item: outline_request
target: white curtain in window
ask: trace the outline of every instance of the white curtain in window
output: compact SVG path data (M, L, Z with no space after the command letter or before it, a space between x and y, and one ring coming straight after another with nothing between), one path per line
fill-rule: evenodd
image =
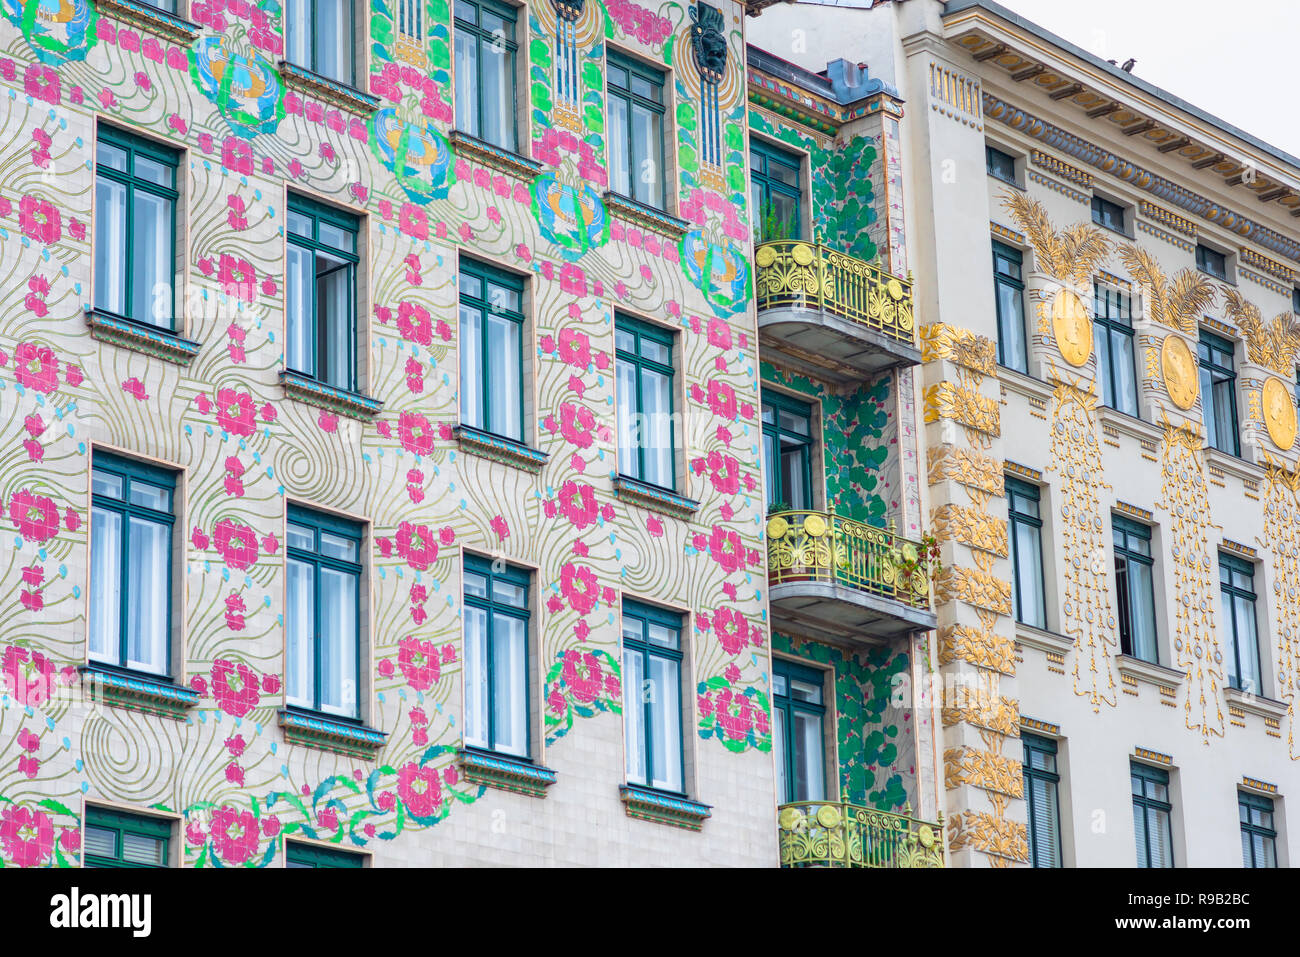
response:
M633 198L656 207L663 207L663 177L658 165L659 146L662 142L662 119L660 115L642 106L633 106L632 143L632 158L636 168L631 172L635 181Z
M639 651L624 650L624 704L623 709L625 733L625 752L627 781L634 784L647 784L646 754L645 749L643 685L645 680L644 659Z
M119 645L121 585L120 574L122 550L122 519L118 513L95 507L92 511L92 543L90 589L89 652L90 658L118 664Z
M172 286L173 272L172 249L173 207L172 201L136 189L133 199L133 225L131 238L133 262L131 318L156 325L170 326L174 309Z
M488 682L488 672L487 613L484 609L466 604L464 622L465 688L464 736L466 744L489 749Z
M320 641L321 711L352 718L359 717L357 679L357 665L359 633L357 599L358 575L330 568L320 568L321 603Z
M478 53L477 38L458 28L455 32L455 101L457 127L472 135L481 137L478 121Z
M289 369L309 375L315 375L314 357L312 353L312 316L314 263L312 252L289 242L287 249L286 304L286 362Z
M123 316L127 310L125 295L126 282L125 253L127 248L126 231L126 188L121 184L100 176L96 182L95 261L95 306Z
M491 415L490 432L522 442L521 375L520 323L510 319L489 314L488 321L489 345L489 384L491 391Z
M168 564L170 557L170 526L132 516L129 520L129 548L127 629L127 667L157 674L165 674L167 670L168 602Z
M620 474L641 478L638 455L639 437L639 417L636 411L636 370L634 364L618 359L616 366L618 449L618 470Z
M656 656L650 656L651 691L653 695L652 710L653 773L651 783L653 787L682 792L681 713L679 669L678 662Z
M474 307L462 305L459 311L460 322L459 339L461 358L461 422L479 430L487 428L482 414L483 400L482 313Z
M486 141L511 151L515 150L514 95L514 54L501 43L484 43L482 47L483 131L480 135Z
M670 383L669 376L649 369L641 369L642 411L646 428L645 469L644 481L664 487L673 487L673 468Z
M351 312L349 300L351 293L351 269L346 261L321 253L316 254L316 291L318 360L316 376L322 381L339 388L351 389Z
M610 96L608 100L608 132L610 172L610 185L612 190L626 196L634 196L628 164L628 128L627 101L618 96Z
M352 57L349 45L353 34L348 19L351 0L315 0L316 18L315 24L316 64L314 70L322 75L348 85L352 85Z
M821 719L817 716L796 711L794 715L795 735L795 800L804 801L823 800L825 796L824 771L822 762L823 744Z
M526 621L498 613L494 616L493 633L494 646L493 653L496 751L524 757L528 753L527 736L526 641Z
M310 0L285 0L285 15L284 19L286 58L289 62L308 67L311 62L311 29Z
M286 642L286 701L290 704L308 708L314 707L314 693L313 636L315 628L315 595L314 570L311 564L290 558L287 562L287 590L285 616Z

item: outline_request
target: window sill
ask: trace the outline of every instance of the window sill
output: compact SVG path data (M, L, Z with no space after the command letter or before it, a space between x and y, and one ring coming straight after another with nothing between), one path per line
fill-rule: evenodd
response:
M611 191L606 191L603 196L606 207L615 216L632 222L646 229L677 238L683 237L690 227L690 222L670 215L664 211Z
M1229 705L1239 708L1244 712L1266 718L1277 720L1284 718L1288 712L1288 707L1286 703L1265 697L1256 693L1247 692L1227 685L1225 689L1226 699Z
M203 29L197 24L146 3L141 3L134 0L97 0L96 7L100 13L120 21L124 21L187 47L201 35Z
M450 141L455 152L475 161L484 166L530 181L535 180L543 168L541 164L512 151L499 147L459 130L453 130L450 135Z
M324 384L302 374L288 370L281 370L280 379L287 396L316 407L362 421L370 421L383 409L383 402L364 395Z
M289 708L283 708L278 711L279 725L283 731L286 742L367 760L373 759L385 743L388 734L353 722Z
M89 685L89 692L92 701L183 721L189 710L198 704L199 694L191 689L174 683L169 679L132 672L95 664L88 664L80 667L79 671L85 684Z
M540 473L549 459L549 454L522 444L464 425L458 425L453 432L459 442L461 450L465 453L498 462L535 474Z
M379 108L381 101L379 97L366 93L352 86L330 78L282 59L278 64L279 72L287 87L315 96L331 104L364 117L369 117Z
M1257 482L1263 482L1266 477L1265 469L1240 456L1206 445L1205 450L1207 465L1212 465L1218 468L1221 472L1233 475L1240 480L1248 479Z
M1019 621L1015 623L1015 640L1017 644L1035 649L1047 653L1062 655L1069 653L1074 647L1074 642L1072 638L1029 625Z
M1121 684L1126 693L1137 696L1136 688L1139 681L1158 688L1164 703L1175 706L1176 691L1186 677L1185 673L1165 666L1128 655L1121 654L1116 657L1116 665L1121 678Z
M189 366L201 350L201 344L178 335L170 331L88 308L84 313L93 338L183 366Z
M986 175L990 178L1003 185L1011 187L1021 192L1027 192L1026 187L1019 182L1014 180L1007 179L994 173L986 171Z
M521 758L470 748L462 748L457 753L458 762L467 780L478 785L500 789L539 798L546 798L547 788L556 781L556 772Z
M628 816L639 819L697 831L701 830L705 820L711 816L711 806L690 800L681 796L637 785L622 785L620 789L620 796Z
M614 482L616 497L623 501L665 514L671 517L686 520L692 519L700 507L698 502L664 489L624 476L618 476Z

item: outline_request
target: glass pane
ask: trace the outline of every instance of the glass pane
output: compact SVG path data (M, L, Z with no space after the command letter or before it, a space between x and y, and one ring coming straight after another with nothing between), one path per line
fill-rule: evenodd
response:
M477 11L474 5L464 0L456 0L455 5L455 17L472 24L477 23Z
M126 186L100 176L96 181L95 260L95 304L99 308L121 315L126 314Z
M1144 807L1135 802L1133 808L1134 829L1136 840L1136 854L1137 858L1136 867L1141 868L1151 867L1147 853L1148 835L1146 829L1146 816Z
M615 338L616 349L625 352L634 353L636 349L636 344L635 335L624 329L616 329Z
M464 578L464 591L466 595L471 595L479 597L486 598L488 594L487 590L488 586L486 577L477 573L466 571Z
M352 312L350 299L352 286L352 266L344 260L319 252L315 256L317 311L317 377L325 383L344 389L352 389Z
M629 159L630 155L628 127L627 102L622 97L611 95L609 101L609 134L610 184L612 190L626 196L633 196L629 168Z
M84 843L85 855L115 859L117 855L117 831L113 829L100 827L88 824L85 826Z
M1027 371L1027 351L1022 291L1011 284L999 282L997 286L999 330L1001 359L1003 365L1022 372Z
M1133 350L1134 346L1132 336L1115 331L1111 331L1111 338L1114 357L1114 378L1115 384L1113 406L1121 411L1136 417L1138 413L1137 383L1135 376L1136 367Z
M476 429L484 429L486 425L483 414L484 400L482 341L482 315L479 310L462 304L459 309L460 324L461 378L461 422Z
M809 471L808 446L802 443L783 442L781 465L781 478L782 486L791 507L797 509L811 508L811 489L806 477Z
M468 604L465 608L464 640L465 644L465 740L467 744L486 749L490 747L488 709L489 705L488 680L487 611Z
M822 718L818 716L796 711L792 716L794 728L793 734L794 800L802 801L821 800L825 798Z
M125 480L119 475L101 470L96 468L92 473L92 490L94 495L102 495L123 500Z
M128 154L126 150L103 140L97 140L96 161L98 165L124 173L128 172Z
M789 681L789 696L792 700L818 704L822 702L822 685L813 682L792 678Z
M1150 840L1150 867L1168 868L1172 866L1172 856L1170 834L1171 826L1169 812L1160 809L1148 808L1147 812L1151 827Z
M671 379L667 375L643 368L641 372L642 410L646 427L647 446L644 452L645 473L642 477L644 481L667 488L674 487L674 464L671 416Z
M285 616L286 642L286 702L308 708L314 708L314 661L315 596L314 567L308 563L289 558L287 562L287 586Z
M621 359L616 362L616 385L618 412L617 419L619 437L618 448L618 471L622 474L641 479L638 450L640 439L640 417L637 413L636 400L636 367L631 363Z
M123 547L122 534L122 518L119 513L99 508L92 508L90 600L88 645L90 658L120 664L119 638L121 625L121 582L120 573Z
M526 681L526 621L497 613L493 625L494 652L493 671L494 726L496 750L518 756L528 755L527 730L528 699Z
M648 783L647 777L644 722L645 710L643 701L645 676L643 656L637 651L624 649L624 704L623 711L625 734L626 775L629 783L644 785Z
M640 342L640 353L645 358L663 365L671 365L671 347L667 344L643 337Z
M1240 669L1240 687L1244 690L1255 693L1261 693L1256 635L1256 622L1254 602L1238 596L1233 602L1235 617L1235 631L1237 646L1237 657Z
M159 511L170 512L171 508L171 489L151 484L138 479L132 479L130 489L130 502L134 505Z
M286 363L289 369L309 375L315 375L312 316L314 295L314 272L313 253L291 243L287 245L286 282Z
M346 252L355 252L355 232L325 221L319 221L318 226L318 236L319 242L332 248Z
M166 844L162 839L135 834L128 832L123 832L122 837L123 846L122 853L122 860L149 866L161 867L166 865L164 850Z
M776 793L778 797L778 801L787 802L795 800L789 790L787 774L787 765L788 755L786 749L785 710L780 708L774 708L772 712L773 724L773 742L776 772Z
M320 531L320 555L355 563L359 561L359 543L354 539L348 538L324 531Z
M290 209L287 216L289 233L313 240L313 219L306 214Z
M352 57L348 48L352 33L348 19L351 0L315 0L315 34L316 58L312 68L320 74L348 85L352 84Z
M518 441L522 441L522 410L521 325L513 320L489 314L488 321L489 353L488 388L491 418L487 429L491 432Z
M498 43L484 43L480 49L482 60L482 138L488 142L511 151L515 150L514 97L514 54L505 45Z
M765 219L770 218L772 222L772 235L763 237L767 239L778 239L783 238L796 239L800 238L799 204L796 198L780 192L773 191L769 193Z
M478 118L479 102L478 49L476 37L458 29L455 33L455 103L457 127L471 135L481 136ZM457 3L457 15L460 15L463 4Z
M776 440L773 436L765 432L763 436L763 450L762 467L766 490L766 504L770 506L784 501L780 475L775 470L776 466L774 462Z
M808 436L810 432L808 416L796 414L783 409L779 411L778 425L780 429L802 436Z
M320 568L321 603L320 694L322 711L354 718L359 715L359 699L357 683L357 668L359 649L358 595L359 575L327 568Z
M494 579L492 591L494 601L520 608L526 607L526 590L525 586L513 583L500 579Z
M1154 600L1151 566L1135 561L1129 561L1128 569L1132 618L1133 653L1135 657L1152 662L1157 661Z
M1043 579L1042 559L1040 541L1040 530L1026 523L1014 523L1016 539L1015 557L1016 561L1016 589L1020 610L1020 621L1041 628L1045 628L1045 612L1042 589Z
M1058 787L1054 782L1043 780L1035 780L1030 796L1033 806L1034 832L1032 836L1035 855L1035 867L1061 867L1060 851Z
M649 643L659 646L674 649L679 647L679 629L673 628L648 621L645 626L646 639Z
M652 695L651 710L653 725L651 732L653 763L652 786L678 792L682 791L681 716L679 664L675 661L653 656L650 661L651 691Z
M170 328L174 309L173 284L173 201L137 189L134 193L132 234L130 238L132 259L132 299L130 317L139 321Z
M1112 408L1116 407L1115 392L1112 384L1111 369L1111 358L1110 354L1112 346L1108 328L1102 323L1094 322L1094 336L1097 346L1095 351L1097 359L1097 378L1101 385L1102 397L1103 404Z
M512 312L517 314L522 310L521 295L518 289L500 283L488 281L487 301L490 309L494 312Z
M294 524L287 524L287 541L289 547L310 551L314 550L314 533L312 529Z
M129 559L127 593L127 666L155 674L167 673L169 622L170 549L171 527L166 524L130 517L129 522Z
M286 59L290 62L304 66L311 66L309 0L285 0Z
M135 159L134 174L136 178L167 188L174 188L174 169L170 166L137 153Z
M635 178L633 198L658 208L663 206L663 178L659 159L662 140L662 118L658 113L641 106L634 106L632 120L632 165Z

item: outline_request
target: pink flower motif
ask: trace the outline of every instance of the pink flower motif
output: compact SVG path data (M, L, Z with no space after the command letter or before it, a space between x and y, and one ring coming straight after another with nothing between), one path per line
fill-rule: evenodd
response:
M402 302L398 309L397 325L399 332L404 338L426 346L432 344L433 325L431 316L427 309L410 302Z
M59 838L59 842L63 849L69 853L75 855L79 853L81 848L81 837L80 830L75 827L66 827L61 830Z
M38 867L45 863L53 850L54 838L54 828L52 820L43 812L20 806L10 806L0 811L0 847L9 861L19 867Z
M19 489L10 499L8 510L10 519L22 537L40 544L47 542L57 534L59 527L59 517L57 509L52 499L37 494L27 489Z
M571 403L563 403L561 407L560 430L562 437L569 442L583 449L590 448L593 443L592 432L596 425L594 413L588 407Z
M21 198L19 220L22 233L29 238L44 245L52 245L58 242L62 233L61 217L58 209L51 202L28 195Z
M398 770L398 795L412 815L418 818L431 816L441 809L442 802L442 787L437 770L431 767L420 767L409 761Z
M44 446L39 442L30 438L23 441L23 445L29 456L29 460L38 462L43 460L44 452Z
M395 797L391 791L383 791L378 796L376 800L376 804L382 811L392 811L395 806Z
M714 632L726 653L733 656L738 654L749 644L750 626L744 615L728 606L722 606L715 610L712 622Z
M594 654L573 649L565 650L562 667L562 678L566 687L575 700L583 704L590 704L600 696L604 688L604 674L599 660Z
M416 526L409 522L404 521L399 524L396 538L398 555L406 561L409 566L417 570L427 570L438 558L438 545L432 531L423 525Z
M428 691L440 678L439 659L436 646L432 643L409 636L399 641L398 666L410 686L418 691Z
M708 384L708 404L713 413L729 420L735 419L738 410L734 389L729 385L716 379L711 379Z
M664 527L662 522L657 516L648 516L646 526L652 537L662 537L664 533Z
M83 373L79 365L68 364L66 367L65 380L69 386L76 387L80 385L84 379Z
M279 675L269 673L262 676L262 690L267 694L273 695L279 692L281 685L281 681Z
M252 858L257 850L259 842L259 827L257 819L250 811L242 811L228 805L223 805L213 812L211 822L211 836L216 854L226 864L241 864Z
M225 777L227 781L241 787L244 785L244 771L237 762L232 762L226 766L225 773Z
M201 696L205 696L207 692L207 683L205 678L200 675L194 675L190 681L190 688Z
M245 627L245 615L246 607L243 599L238 593L232 592L225 600L226 611L224 616L227 627L233 631L242 631Z
M579 531L596 522L597 508L594 488L590 485L569 480L562 485L557 496L558 512L565 516Z
M503 540L508 537L510 533L506 520L499 514L491 519L489 523L490 528L497 536L499 540Z
M281 824L278 818L274 815L268 815L261 820L261 830L264 837L273 838L277 836L281 830Z
M725 529L721 526L714 526L709 539L709 553L728 575L745 566L747 558L746 552L738 532Z
M237 758L243 754L246 749L247 745L243 738L239 733L227 738L224 743L227 749L233 757Z
M220 519L213 530L213 539L216 550L226 565L237 570L247 570L258 560L258 545L255 531L250 527L230 518Z
M249 393L229 388L222 388L217 393L217 423L224 430L234 435L248 437L255 431L255 410L253 398Z
M149 395L143 382L137 377L131 377L121 383L121 387L123 391L130 395L138 401L145 401L149 399Z
M22 728L17 736L17 740L19 747L28 752L36 752L39 748L41 739L27 728Z
M590 568L577 566L572 563L567 563L561 567L561 593L572 608L581 615L585 615L592 611L599 598L599 588L595 574Z
M24 387L47 395L52 393L58 388L58 379L59 363L50 347L31 342L21 342L15 349L14 355L16 380Z
M220 659L213 663L211 671L212 692L220 710L235 717L243 717L250 713L258 704L260 699L258 678L251 668L241 663L237 664L227 659Z
M401 412L399 416L398 427L399 440L404 448L408 451L421 456L431 454L433 446L433 434L428 418L419 413Z
M191 542L194 548L201 551L206 550L209 546L210 542L208 537L198 525L193 528L191 535Z
M267 533L261 540L262 549L269 555L275 554L279 547L278 537L272 533Z

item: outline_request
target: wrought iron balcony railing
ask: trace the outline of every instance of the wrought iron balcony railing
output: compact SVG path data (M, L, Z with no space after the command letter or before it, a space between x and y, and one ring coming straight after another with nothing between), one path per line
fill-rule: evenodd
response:
M940 868L945 866L941 816L938 825L917 820L908 814L902 815L859 807L847 803L798 802L779 806L778 813L780 864L784 867Z
M911 282L895 277L876 266L817 244L794 240L778 240L759 244L755 249L757 309L819 309L867 327L908 345L914 345L914 314Z
M808 581L837 583L892 599L922 610L930 609L931 583L931 563L923 545L896 535L892 529L883 529L840 517L832 509L829 513L801 510L772 512L766 527L769 579L771 585Z

